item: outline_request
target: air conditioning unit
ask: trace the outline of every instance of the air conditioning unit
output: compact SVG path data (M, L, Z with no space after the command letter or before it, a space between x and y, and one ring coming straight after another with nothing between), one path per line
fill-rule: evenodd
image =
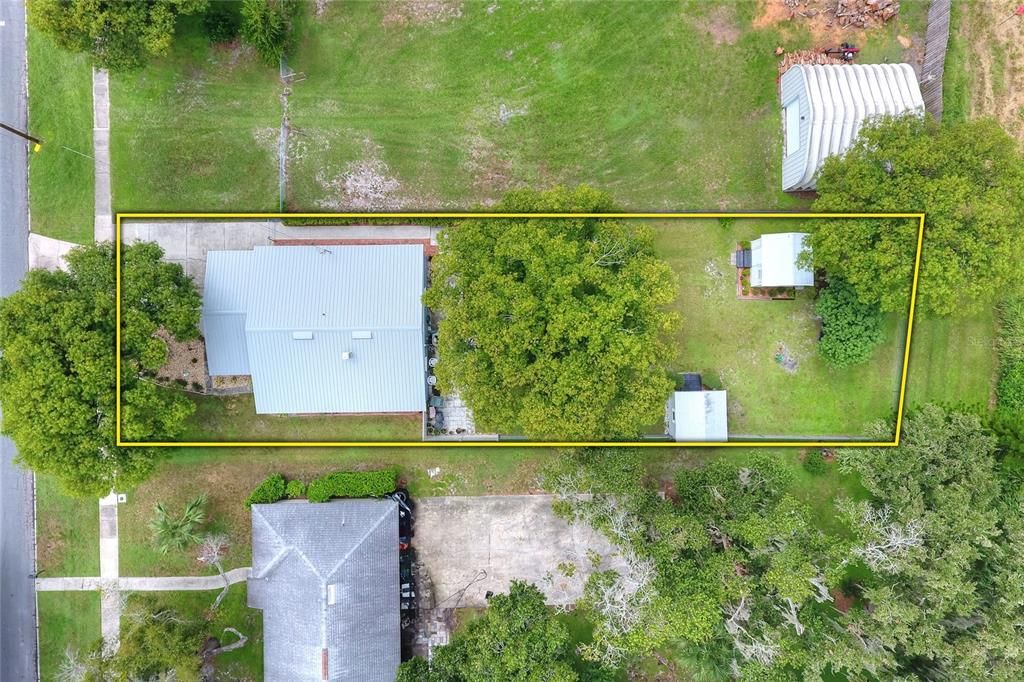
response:
M352 358L352 352L350 351L342 351L341 356L342 360L348 360Z

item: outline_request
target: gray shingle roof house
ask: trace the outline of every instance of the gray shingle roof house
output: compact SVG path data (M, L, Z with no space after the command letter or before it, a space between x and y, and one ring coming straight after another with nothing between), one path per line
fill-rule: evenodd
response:
M780 83L784 139L782 185L784 191L815 190L817 172L828 156L841 154L853 144L862 125L875 117L913 112L924 114L924 104L915 72L910 64L832 65L799 65L789 68L783 75Z
M249 251L214 251L208 252L201 326L204 334L210 376L251 375L257 413L381 413L422 412L425 408L425 312L422 302L425 277L425 259L422 245L261 246Z
M248 606L263 610L265 679L279 681L393 682L401 656L398 527L398 507L394 500L352 499L321 503L294 501L252 505L252 569L248 583Z

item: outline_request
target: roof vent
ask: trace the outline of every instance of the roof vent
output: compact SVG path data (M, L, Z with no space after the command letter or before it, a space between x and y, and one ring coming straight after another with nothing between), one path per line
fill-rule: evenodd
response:
M352 353L349 351L343 351L341 354L341 359L344 360L348 360L352 358Z
M292 331L292 338L295 340L309 340L313 339L313 331Z
M352 339L372 339L372 331L354 331L350 334Z

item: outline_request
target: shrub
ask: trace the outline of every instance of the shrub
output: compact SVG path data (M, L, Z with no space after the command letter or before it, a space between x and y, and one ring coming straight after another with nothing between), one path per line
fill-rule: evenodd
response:
M243 0L241 11L241 34L246 43L252 45L263 60L269 64L275 64L284 56L291 46L291 23L297 4L294 0Z
M882 325L882 314L877 304L866 304L861 302L852 286L840 279L833 279L820 294L816 304L816 311L822 322L822 337L819 343L819 351L826 363L833 367L843 368L864 362L870 358L875 347L883 340Z
M311 481L307 487L306 496L310 502L324 502L334 497L356 498L363 497L374 497L383 495L393 491L396 486L397 473L395 469L390 468L385 470L362 472L337 472L325 475Z
M819 475L825 473L827 469L827 463L821 450L814 450L807 453L803 461L803 468L808 472L815 475Z
M300 499L304 497L306 489L304 483L298 480L292 480L287 483L285 492L287 499Z
M225 43L234 40L239 34L241 25L240 2L236 0L218 0L209 4L202 18L203 29L211 43Z
M254 504L267 504L276 502L284 498L286 493L286 486L284 477L280 473L276 473L269 476L260 483L252 492L246 500L246 506L250 507Z
M998 407L1002 410L1024 416L1024 296L1006 301L1000 308L1000 330L997 345L1000 368L996 391Z

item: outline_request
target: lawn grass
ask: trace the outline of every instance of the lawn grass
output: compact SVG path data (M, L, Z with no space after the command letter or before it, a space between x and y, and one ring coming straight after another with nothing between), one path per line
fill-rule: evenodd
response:
M177 440L214 442L303 441L420 441L422 437L422 418L418 415L312 415L298 416L257 414L252 394L232 396L191 396L198 408L185 425L185 433Z
M30 154L30 196L31 228L33 232L58 239L84 244L93 241L94 166L92 158L92 73L88 56L62 51L49 37L37 30L28 29L29 130L44 142L40 152Z
M781 38L775 30L749 30L756 3L721 3L737 36L733 44L716 44L706 26L711 5L703 2L563 2L512 6L464 3L461 18L421 25L389 23L390 6L383 3L334 3L321 18L304 21L303 38L290 66L306 77L294 85L290 111L294 133L290 141L290 208L306 210L338 208L359 200L330 184L361 164L383 163L376 171L398 183L376 206L408 209L465 208L495 200L512 187L588 183L611 192L625 209L787 208L800 202L780 192L778 180L781 159L774 48ZM500 111L512 113L502 122Z
M113 206L116 211L201 211L205 210L266 211L278 209L277 147L281 117L277 69L260 63L251 49L225 46L210 47L194 16L181 18L170 54L137 71L111 74L111 150L113 181Z
M251 563L249 510L244 505L245 498L268 474L276 472L306 481L330 471L396 467L413 496L507 494L538 492L537 476L540 468L552 457L554 451L544 448L457 449L440 447L434 448L248 449L181 448L172 450L147 481L128 493L128 502L119 506L120 564L121 575L200 575L212 572L195 561L193 551L161 554L155 549L148 524L159 501L175 512L200 493L208 494L208 530L228 533L232 546L224 568L244 567ZM664 456L653 452L652 457Z
M84 656L100 641L100 595L98 591L82 591L78 592L38 592L39 651L41 679L45 682L54 681L66 651L69 647Z
M991 404L993 383L997 362L994 348L996 325L996 315L994 309L969 317L933 318L918 318L915 322L912 339L907 386L907 405L909 409L931 402L949 405L988 408Z
M99 513L97 500L93 498L76 498L65 495L56 480L43 474L36 475L37 532L37 558L38 570L44 577L67 576L99 576Z
M797 220L685 220L656 222L656 247L679 275L680 293L673 307L683 319L676 343L677 352L673 371L700 372L706 385L728 389L730 435L790 436L866 434L868 423L894 417L902 352L901 326L906 322L898 316L887 317L884 342L867 363L840 370L828 367L817 353L818 324L813 315L813 291L802 291L794 301L753 301L737 299L735 287L736 268L728 263L738 241L753 239L763 232L806 231ZM790 374L775 360L781 344L800 362L796 371Z

